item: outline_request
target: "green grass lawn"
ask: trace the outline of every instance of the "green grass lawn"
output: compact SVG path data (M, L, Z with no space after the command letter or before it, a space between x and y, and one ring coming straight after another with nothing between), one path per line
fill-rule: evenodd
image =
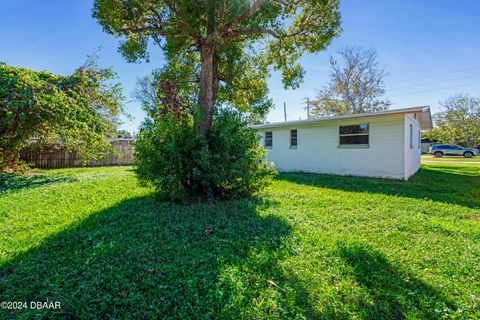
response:
M465 158L461 156L445 156L437 158L431 155L422 155L421 159L423 164L424 163L454 163L469 164L471 163L480 165L480 156L476 156L471 158Z
M157 202L149 190L138 186L130 167L87 168L45 171L29 177L0 175L0 301L61 301L62 310L0 310L0 319L62 318L105 319L146 319L165 318L188 319L353 319L403 319L480 318L480 164L423 164L421 171L408 182L308 174L283 174L258 198L212 204L182 205Z

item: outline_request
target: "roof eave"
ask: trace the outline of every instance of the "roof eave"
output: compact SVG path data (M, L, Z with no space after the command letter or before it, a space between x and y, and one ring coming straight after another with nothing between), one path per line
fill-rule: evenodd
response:
M324 122L358 118L378 116L394 114L418 113L420 114L427 113L427 117L430 119L425 122L426 127L430 126L430 128L425 128L425 130L430 130L432 126L430 111L430 106L422 106L420 107L406 108L402 109L390 110L379 112L356 114L350 114L346 115L334 116L326 118L319 118L293 121L272 123L257 125L252 126L253 129L262 129L279 127L292 126L305 125L319 123ZM424 130L423 126L421 130ZM428 122L430 123L428 126Z
M419 121L420 127L422 132L426 132L430 131L433 127L433 123L431 114L430 107L424 107L422 111L422 112L419 113Z

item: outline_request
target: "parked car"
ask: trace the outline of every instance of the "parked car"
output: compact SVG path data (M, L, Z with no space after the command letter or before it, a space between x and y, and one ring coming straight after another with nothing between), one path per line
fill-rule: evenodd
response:
M472 156L476 156L479 154L479 150L471 148L465 148L460 146L449 144L440 144L438 145L432 145L429 149L429 153L435 156L436 157L441 157L445 155L463 156L466 158L471 158Z

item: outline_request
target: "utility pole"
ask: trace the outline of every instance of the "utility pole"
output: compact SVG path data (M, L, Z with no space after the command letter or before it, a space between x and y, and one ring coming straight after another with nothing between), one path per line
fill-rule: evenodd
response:
M302 99L307 101L302 103L308 105L302 109L307 110L307 119L311 118L310 117L310 101L309 97L305 97L307 98Z
M286 107L286 102L284 102L284 116L285 122L287 122L287 118Z

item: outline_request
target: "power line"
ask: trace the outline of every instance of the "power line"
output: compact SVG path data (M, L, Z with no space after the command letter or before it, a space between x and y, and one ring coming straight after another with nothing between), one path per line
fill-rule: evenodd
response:
M479 77L480 77L480 74L476 74L474 75L461 77L450 79L446 79L438 81L427 83L420 84L407 86L402 87L392 88L386 89L389 91L394 91L412 88L425 86L434 85L441 83L445 83L446 82L459 80L468 79Z
M392 83L394 85L403 83L416 81L425 79L429 79L429 78L441 76L451 74L466 72L466 71L479 70L480 68L480 66L476 66L478 67L474 67L465 69L460 69L447 72L438 73L420 77L406 80L403 80Z
M433 89L420 91L407 93L394 95L390 96L391 97L397 97L401 96L412 95L429 92L452 89L457 88L470 86L475 85L479 85L480 87L480 83L478 81L472 83L455 86L451 86L447 87Z

